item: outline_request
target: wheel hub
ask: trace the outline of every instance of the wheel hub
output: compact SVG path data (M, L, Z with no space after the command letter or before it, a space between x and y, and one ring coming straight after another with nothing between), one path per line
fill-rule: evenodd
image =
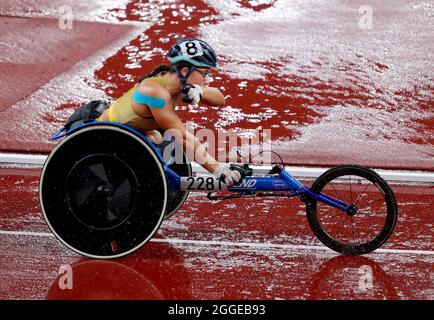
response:
M99 185L96 189L97 193L104 196L113 196L114 192L113 186L110 184L101 184L103 185Z
M349 216L353 216L357 214L358 210L356 206L353 204L352 204L347 208L346 212Z

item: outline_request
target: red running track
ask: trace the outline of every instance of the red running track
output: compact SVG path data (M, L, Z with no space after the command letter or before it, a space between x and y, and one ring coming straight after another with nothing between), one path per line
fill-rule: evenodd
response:
M360 257L344 257L327 250L315 238L309 228L305 217L304 204L297 199L243 199L211 204L202 193L192 193L186 203L173 217L165 221L153 240L132 255L113 261L101 261L82 258L65 247L50 234L39 208L37 191L39 170L1 169L0 182L3 187L0 193L0 244L3 249L0 255L0 299L63 299L67 298L88 299L104 298L130 299L367 299L433 299L432 275L434 271L432 214L434 187L394 185L399 205L399 220L393 235L382 248L387 250ZM70 265L73 272L73 290L60 290L58 269L64 265ZM366 270L372 271L372 281L366 280Z
M109 2L101 1L38 1L29 7L27 1L2 1L0 21L3 30L0 45L0 82L8 91L0 99L0 150L48 152L54 145L47 140L80 103L93 99L115 99L128 89L138 78L165 60L164 54L177 37L200 36L213 44L219 54L220 68L216 71L214 85L222 88L227 98L227 106L223 108L202 106L194 111L182 105L178 111L183 120L193 121L198 128L272 130L272 148L283 155L286 163L308 165L333 165L345 163L358 163L372 167L434 169L433 120L433 53L429 29L430 7L425 1L316 1L264 1L263 6L251 1L225 2L192 0L168 4L152 1ZM72 31L57 28L59 13L58 8L65 3L71 5L76 18ZM359 5L370 5L374 13L373 28L369 30L359 29Z
M222 88L228 100L225 108L203 107L193 110L181 105L178 111L183 120L191 120L200 128L251 130L272 129L272 147L290 164L329 166L349 162L384 168L434 169L434 136L432 44L429 28L431 6L425 1L397 0L389 3L381 0L358 1L264 1L261 6L246 0L229 2L192 0L167 4L154 1L47 1L3 0L0 9L0 83L3 89L0 99L0 151L49 152L54 145L47 139L79 104L91 99L115 99L128 89L137 78L165 60L164 54L177 37L199 36L213 44L220 56L220 67L215 74L214 85ZM164 223L155 239L133 255L114 261L95 261L81 258L64 247L51 235L42 218L37 195L39 170L1 169L0 175L0 298L19 299L109 298L202 299L307 299L311 298L400 299L433 299L433 187L396 185L400 217L394 234L384 247L388 251L357 258L344 257L325 250L310 231L305 218L303 204L296 200L247 199L215 204L206 201L204 195L194 195L176 215ZM72 7L75 19L72 31L58 29L59 7L66 4ZM59 290L58 270L63 265L71 265L74 273L74 290ZM370 5L374 11L373 30L358 29L359 5ZM366 269L372 272L372 283L364 283Z

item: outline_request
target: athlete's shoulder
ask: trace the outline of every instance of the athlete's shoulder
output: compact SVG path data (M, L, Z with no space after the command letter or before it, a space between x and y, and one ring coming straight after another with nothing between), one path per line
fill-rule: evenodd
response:
M158 98L170 99L170 93L156 81L152 79L145 79L139 84L138 89L142 94Z
M147 105L147 106L160 109L166 106L170 100L170 95L166 89L156 84L151 83L151 81L143 80L133 94L132 99L135 102L142 105Z

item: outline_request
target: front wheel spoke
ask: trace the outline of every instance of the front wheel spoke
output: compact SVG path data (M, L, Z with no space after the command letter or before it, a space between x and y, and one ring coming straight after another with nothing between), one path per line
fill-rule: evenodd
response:
M385 212L382 212L382 210L375 210L367 208L365 209L360 209L357 211L363 213L368 216L372 216L372 214L376 213L380 213L378 214L380 215ZM387 216L387 211L386 214ZM367 213L368 212L370 213Z
M373 199L373 200L371 199L369 203L364 206L369 206L376 207L372 205L375 204L381 201L382 202L384 202L384 198L380 197L382 198ZM367 210L374 211L378 211L377 209L369 208L358 208L358 212L362 212ZM384 208L383 204L379 209L384 209Z
M334 217L338 217L342 215L343 214L345 214L345 212L339 212L341 211L335 213L331 216Z
M361 209L357 211L359 212L357 213L362 213L368 216L372 216L370 215L374 212L370 209ZM367 213L366 212L366 211L370 213L369 214Z
M336 208L331 208L330 206L324 205L323 207L319 207L320 209L322 208L331 209L335 209L333 210L329 210L328 215L332 218L340 216L343 214L346 215L346 213L345 212L340 210ZM327 216L325 213L324 216Z
M355 206L359 200L365 193L365 192L369 186L369 185L373 183L371 182L370 181L362 192L357 198L354 202Z
M338 199L339 197L339 200L343 201L343 197L341 197L340 193L335 189L337 188L335 188L333 183L331 183L331 185L334 190L337 197Z

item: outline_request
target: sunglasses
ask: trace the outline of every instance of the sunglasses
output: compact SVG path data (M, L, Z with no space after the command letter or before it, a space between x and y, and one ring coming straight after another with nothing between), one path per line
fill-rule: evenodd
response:
M202 76L205 80L209 80L211 77L211 73L208 71L207 70L203 71L196 69L194 70L196 71L202 75Z

